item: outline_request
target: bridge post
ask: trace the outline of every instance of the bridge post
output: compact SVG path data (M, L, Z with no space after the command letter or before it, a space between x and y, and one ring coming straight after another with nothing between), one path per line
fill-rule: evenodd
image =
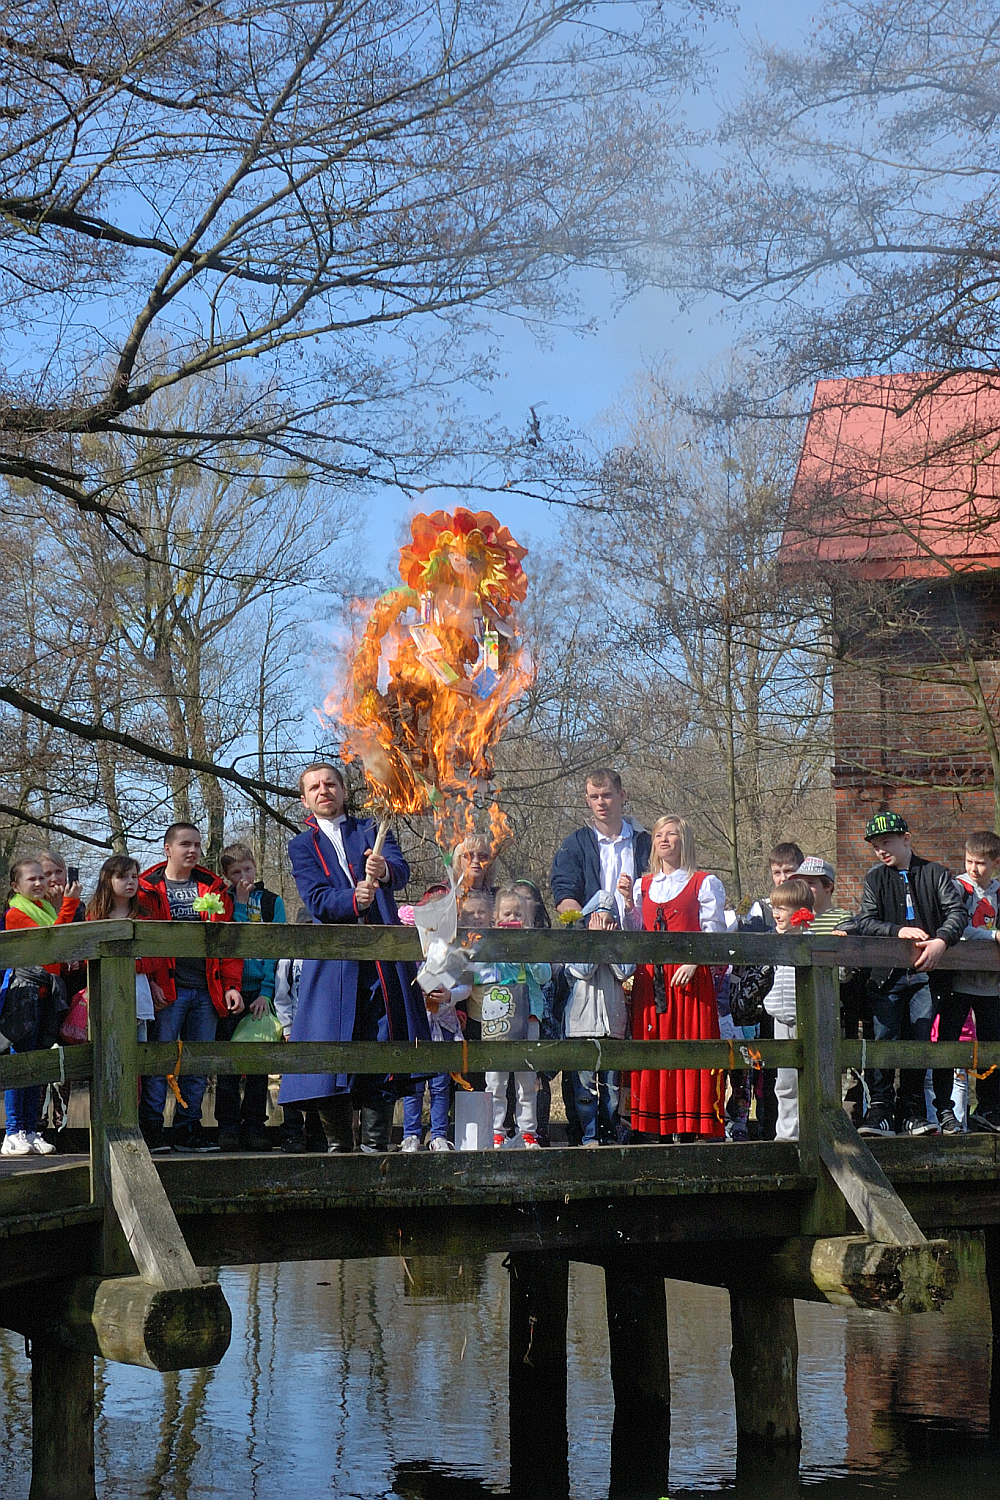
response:
M773 1296L731 1289L732 1350L731 1364L734 1386L738 1445L798 1448L801 1440L797 1393L797 1371L798 1349L793 1300L789 1297Z
M40 1341L31 1345L32 1455L32 1469L29 1500L96 1500L94 1449L94 1361L91 1355L67 1351L54 1342Z
M637 1274L612 1263L605 1266L606 1303L615 1409L611 1449L611 1495L667 1494L670 1442L670 1384L666 1295L663 1275Z
M509 1385L511 1500L560 1500L568 1495L567 1364L568 1260L552 1254L512 1252L508 1258L509 1280Z
M88 964L88 981L91 1035L95 1068L91 1088L91 1181L93 1202L102 1209L103 1216L98 1265L93 1269L106 1276L135 1274L136 1266L112 1198L110 1134L123 1129L138 1132L138 1070L135 1011L135 961L133 957L105 956Z
M990 1303L992 1330L992 1352L989 1401L990 1435L995 1443L1000 1439L1000 1226L992 1225L984 1230L985 1268Z
M841 1075L839 1055L840 1023L839 970L829 965L796 968L797 1033L803 1047L803 1066L798 1079L799 1154L802 1169L815 1177L815 1188L803 1217L802 1234L825 1237L845 1235L847 1228L845 1200L820 1158L820 1138L824 1110L841 1109Z

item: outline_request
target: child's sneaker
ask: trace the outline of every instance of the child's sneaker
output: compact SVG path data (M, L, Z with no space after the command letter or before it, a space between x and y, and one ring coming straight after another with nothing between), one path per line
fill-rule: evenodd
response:
M1000 1133L1000 1111L986 1111L978 1109L968 1116L969 1130L977 1133Z
M955 1135L963 1133L962 1127L952 1109L944 1109L940 1116L940 1123L941 1133L945 1135Z
M524 1132L521 1136L521 1143L524 1149L532 1150L537 1149L541 1149L540 1144L534 1133L528 1132Z
M433 1152L452 1152L456 1150L455 1145L445 1137L435 1137L429 1141L428 1149Z
M408 1135L403 1138L401 1149L402 1152L408 1154L419 1152L422 1150L422 1141L420 1136L416 1135Z
M493 1144L495 1150L504 1149L507 1145L507 1138L505 1133L501 1132L494 1133Z
M45 1155L55 1154L57 1148L51 1143L45 1140L41 1133L33 1132L27 1132L27 1138L32 1154Z
M858 1128L858 1133L863 1136L871 1136L894 1137L896 1133L889 1114L881 1108L871 1108L866 1114L862 1123Z
M901 1129L902 1134L917 1137L941 1134L941 1129L939 1125L923 1116L914 1115L903 1118Z
M32 1148L25 1131L19 1131L12 1133L7 1133L0 1148L0 1154L11 1157L20 1157L32 1154Z

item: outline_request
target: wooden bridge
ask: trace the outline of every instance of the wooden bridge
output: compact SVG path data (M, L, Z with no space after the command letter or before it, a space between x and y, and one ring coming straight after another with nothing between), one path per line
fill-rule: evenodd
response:
M799 1073L800 1142L701 1143L526 1152L289 1156L273 1153L151 1158L137 1127L138 1078L144 1073L411 1073L574 1068L741 1068L742 1047L726 1042L566 1042L447 1044L184 1044L136 1044L134 961L138 955L419 959L418 939L412 929L106 922L0 935L0 967L84 959L89 965L92 1040L84 1046L0 1057L0 1087L87 1079L91 1096L90 1156L2 1160L0 1167L0 1325L25 1334L32 1358L33 1500L93 1500L93 1357L169 1370L217 1363L229 1345L231 1319L213 1267L250 1262L505 1251L511 1273L510 1365L512 1492L558 1494L565 1457L567 1268L573 1258L605 1266L615 1403L648 1433L670 1429L664 1276L725 1286L730 1290L738 1435L742 1443L799 1444L794 1297L901 1313L934 1311L949 1297L956 1272L946 1239L951 1230L983 1230L995 1329L1000 1330L1000 1141L985 1135L868 1141L858 1136L841 1106L841 1071L862 1066L862 1044L840 1039L838 966L907 966L914 957L909 942L803 936L493 931L478 943L481 961L781 962L797 967L798 1040L754 1043L754 1062ZM988 1067L1000 1063L1000 1044L866 1043L866 1066ZM947 954L941 967L1000 970L1000 948L972 943ZM995 1358L991 1410L1000 1428L1000 1359Z

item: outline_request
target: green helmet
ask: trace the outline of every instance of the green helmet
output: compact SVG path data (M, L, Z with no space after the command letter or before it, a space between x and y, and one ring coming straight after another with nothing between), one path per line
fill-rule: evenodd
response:
M872 817L867 823L864 836L866 841L871 841L875 836L885 835L904 834L909 831L907 822L900 814L893 812L882 812Z

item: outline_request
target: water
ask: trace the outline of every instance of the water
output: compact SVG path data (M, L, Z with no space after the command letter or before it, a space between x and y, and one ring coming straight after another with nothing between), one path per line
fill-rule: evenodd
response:
M234 1343L218 1369L169 1375L98 1363L96 1436L99 1494L106 1500L316 1500L320 1499L476 1500L507 1493L507 1276L498 1257L282 1264L223 1271L222 1279L234 1316ZM756 1458L738 1468L729 1355L728 1297L715 1289L668 1282L673 1403L668 1480L657 1493L689 1497L734 1492L749 1500L779 1500L804 1493L821 1500L857 1500L905 1493L908 1500L959 1500L996 1493L995 1456L987 1444L990 1326L979 1241L972 1237L957 1242L963 1278L947 1315L903 1318L797 1303L803 1445L798 1473L786 1462ZM612 1407L602 1271L576 1263L571 1267L569 1335L569 1467L571 1500L607 1500L611 1483ZM30 1467L28 1367L19 1338L3 1332L0 1337L0 1490L5 1500L27 1500ZM615 1500L632 1500L619 1486Z

